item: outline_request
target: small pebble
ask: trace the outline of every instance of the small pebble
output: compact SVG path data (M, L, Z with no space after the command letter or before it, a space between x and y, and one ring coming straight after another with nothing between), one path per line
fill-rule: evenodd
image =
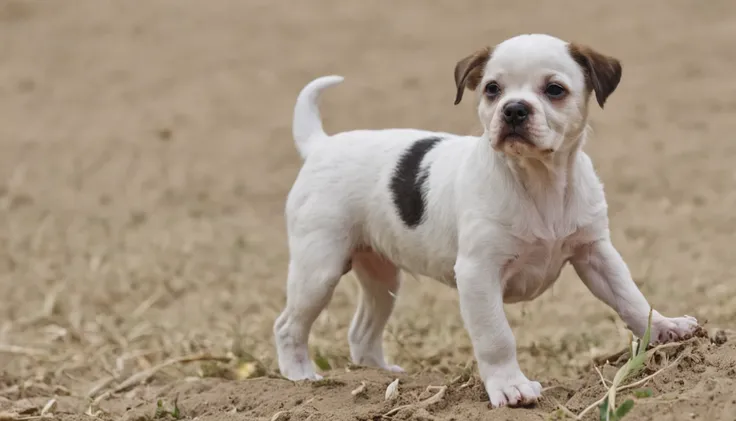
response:
M711 341L717 345L722 345L727 342L727 337L725 331L721 330L718 330L712 338Z

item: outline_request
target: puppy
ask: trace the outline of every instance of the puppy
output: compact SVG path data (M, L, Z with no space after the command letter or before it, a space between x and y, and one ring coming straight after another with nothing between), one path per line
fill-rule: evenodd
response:
M309 357L307 343L311 326L330 299L341 276L352 270L362 286L362 296L349 330L351 356L355 363L399 372L402 368L385 362L381 338L401 282L401 270L431 277L458 289L462 319L471 339L480 374L493 407L534 403L541 395L541 385L524 376L517 361L515 341L502 304L535 299L550 287L568 261L593 294L616 311L633 332L640 338L646 329L650 305L634 283L626 265L610 240L605 194L589 157L581 149L588 136L588 103L592 94L601 108L618 85L623 71L619 61L588 48L539 33L511 38L492 48L484 48L459 61L455 68L456 104L460 102L466 89L477 91L478 117L485 132L477 137L410 129L358 130L327 136L323 130L316 101L321 91L344 80L338 76L322 77L308 84L297 97L292 131L298 149L305 162L289 194L286 207L290 261L288 271L286 308L273 325L280 369L288 379L318 379ZM690 337L698 325L694 317L668 318L653 310L652 323L653 342L665 342Z

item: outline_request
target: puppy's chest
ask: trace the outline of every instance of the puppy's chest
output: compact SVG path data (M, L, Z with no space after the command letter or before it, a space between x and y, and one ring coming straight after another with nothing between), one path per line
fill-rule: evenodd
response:
M556 281L562 269L573 254L573 238L572 236L555 240L537 239L531 242L520 242L516 256L508 261L502 268L502 279L504 283L504 301L509 303L532 300L540 295Z

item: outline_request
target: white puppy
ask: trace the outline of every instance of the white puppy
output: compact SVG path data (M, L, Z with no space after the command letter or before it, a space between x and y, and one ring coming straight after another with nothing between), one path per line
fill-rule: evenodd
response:
M515 341L502 305L536 298L555 281L568 261L594 295L614 309L638 337L645 332L650 305L636 286L624 261L610 241L605 193L588 156L581 149L586 140L589 96L593 93L601 107L620 82L622 68L618 60L550 36L537 34L516 36L492 48L485 48L458 62L455 71L458 104L465 89L478 90L478 115L484 131L480 138L409 129L361 130L326 136L321 124L317 103L320 91L344 80L338 76L321 77L307 85L299 95L295 107L293 133L298 150L306 160L289 195L286 207L290 254L286 307L274 324L280 371L289 379L318 379L308 354L308 337L312 324L328 302L340 277L352 269L362 285L362 297L349 331L350 352L355 363L401 371L384 360L381 337L400 285L400 270L431 277L458 289L462 318L472 341L480 373L493 407L531 403L540 398L541 384L526 378L517 362ZM661 342L689 337L698 325L694 317L669 318L653 312L653 341Z

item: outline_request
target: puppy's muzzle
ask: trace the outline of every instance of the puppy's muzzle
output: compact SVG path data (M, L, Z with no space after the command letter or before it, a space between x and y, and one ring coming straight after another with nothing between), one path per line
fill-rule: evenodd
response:
M506 104L503 109L503 116L505 123L515 128L521 126L527 119L530 113L530 107L525 102L521 101L514 101Z
M524 144L531 147L535 147L535 143L531 139L527 130L528 122L533 111L532 107L527 102L520 100L514 100L503 105L501 117L503 121L498 138L498 146L511 144L515 144L517 149L519 143Z

